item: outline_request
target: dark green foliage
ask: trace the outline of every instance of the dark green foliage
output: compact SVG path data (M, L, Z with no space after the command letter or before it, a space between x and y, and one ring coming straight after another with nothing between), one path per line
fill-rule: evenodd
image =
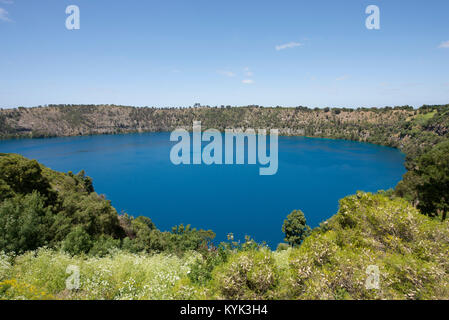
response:
M311 231L310 227L306 225L306 219L303 212L300 210L295 210L289 214L284 222L282 229L285 235L285 241L292 246L299 246L303 241L310 233Z
M198 230L189 226L180 225L172 228L172 232L162 232L155 227L149 218L141 217L133 219L128 216L120 216L121 225L131 224L125 227L127 235L123 242L123 249L136 253L141 252L169 252L181 255L185 252L192 250L197 250L209 246L216 235L212 231Z
M45 244L47 235L47 229L51 221L51 214L50 209L45 207L44 198L36 191L26 195L17 195L4 201L0 205L0 251L19 253L34 249Z
M418 207L423 213L431 215L433 213L441 213L444 220L449 210L449 140L438 145L430 151L419 158L416 174L421 177L421 184L417 185L418 198L419 202Z
M211 231L200 230L182 225L174 227L172 232L160 232L149 217L140 216L134 219L126 214L119 216L108 200L94 192L92 180L82 171L75 175L71 172L65 174L53 171L40 165L36 161L27 159L19 155L0 154L0 251L17 253L36 249L42 246L59 247L60 243L64 249L71 254L88 253L95 255L106 255L111 249L121 247L132 252L159 252L166 251L181 255L187 251L207 247L216 235Z
M231 251L226 250L224 247L220 246L219 248L214 248L200 251L202 252L202 257L195 262L191 267L188 276L192 283L200 284L204 284L212 279L212 272L214 268L226 262Z
M135 219L126 214L119 217L121 227L122 227L126 235L126 237L123 242L123 249L136 253L144 251L148 252L153 251L163 251L165 247L165 241L160 237L161 232L157 230L150 218L141 216Z
M85 190L89 193L95 192L94 191L93 182L91 178L85 175L85 171L83 170L76 175L70 175L75 178L76 181L83 185Z
M124 237L124 231L120 226L117 213L108 201L94 192L91 179L81 172L77 175L59 173L40 166L37 162L14 154L8 155L0 153L0 210L1 230L0 251L11 252L22 252L28 250L33 250L41 246L57 246L59 242L74 238L72 231L80 227L92 240L103 236L119 239Z
M68 230L74 225L80 225L92 236L109 235L118 238L123 236L123 231L120 227L116 210L111 206L110 202L97 195L96 193L66 193L61 200L60 210L56 219L54 227L56 239L61 239L65 237Z
M145 229L152 230L156 229L156 227L150 218L144 216L140 216L138 217L132 221L133 228L138 231L138 230Z
M62 245L63 250L73 255L78 255L84 253L88 253L91 249L93 244L90 235L85 231L83 227L77 226L71 230L71 231L63 242Z
M121 242L119 239L115 239L109 236L105 236L103 235L94 241L92 246L89 252L90 255L95 256L101 257L105 256L111 252L112 251L117 249L121 247Z
M46 198L49 203L50 203L55 201L55 194L51 189L49 181L42 174L42 170L38 162L34 160L29 160L18 155L12 155L8 156L4 155L0 155L0 190L6 192L2 194L1 198L5 198L14 194L20 194L24 195L36 191Z
M169 239L168 243L169 243L170 250L175 252L177 251L181 252L191 250L196 250L205 245L207 246L215 237L215 233L210 230L197 230L189 225L185 226L182 224L172 228L172 232L170 234L166 234Z
M449 140L439 144L416 160L414 169L406 173L403 180L397 187L397 194L415 202L422 213L432 216L440 216L445 219L449 210Z
M14 196L14 193L10 186L3 180L0 179L0 202L1 202L6 199Z

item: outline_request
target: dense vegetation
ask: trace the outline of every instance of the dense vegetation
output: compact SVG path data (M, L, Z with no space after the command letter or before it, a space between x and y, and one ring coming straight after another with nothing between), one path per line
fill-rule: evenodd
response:
M86 255L72 255L60 250L40 249L15 256L4 254L0 255L0 297L6 299L24 298L29 299L447 299L449 295L449 221L442 222L421 214L403 199L392 199L380 194L359 193L341 200L339 213L317 229L298 247L273 252L250 241L240 245L229 243L219 248L187 251L182 256L164 253L152 254L133 254L125 250L114 249L102 257ZM73 265L80 268L80 288L76 290L66 290L67 267ZM377 266L380 272L379 289L366 289L367 269L372 265Z
M70 172L66 174L54 171L42 166L34 160L29 160L19 155L10 155L0 154L0 251L18 254L44 246L51 248L61 248L71 254L89 253L95 255L103 255L113 248L123 248L130 252L156 252L167 251L175 253L181 253L188 250L197 250L216 236L210 231L198 230L182 225L174 227L172 232L162 232L157 229L149 218L141 216L135 219L127 214L119 216L108 200L94 192L91 179L82 172L75 175Z
M414 202L422 213L432 216L440 216L445 221L449 208L449 140L438 144L429 151L418 157L413 162L414 166L404 175L404 179L399 184L396 189L397 194Z
M183 225L173 227L172 232L161 232L148 217L132 217L125 213L119 215L107 199L95 192L91 179L83 172L77 174L56 172L19 155L0 154L0 299L51 299L55 298L94 299L377 299L449 299L449 226L446 218L449 207L449 106L425 106L417 110L407 107L375 109L356 109L261 108L256 106L241 108L217 108L163 109L108 106L52 106L29 109L0 110L0 137L51 136L142 131L172 130L176 127L190 128L193 120L201 120L204 128L248 127L259 128L280 128L282 133L365 141L401 148L407 155L407 173L395 190L373 194L359 193L341 200L339 213L311 231L301 210L294 210L284 221L285 242L274 252L248 238L245 243L236 243L229 235L229 242L216 246L211 242L215 235L211 231L199 230ZM81 285L78 290L66 290L67 269L70 265L80 267ZM367 269L373 265L380 271L380 286L376 289L366 289Z

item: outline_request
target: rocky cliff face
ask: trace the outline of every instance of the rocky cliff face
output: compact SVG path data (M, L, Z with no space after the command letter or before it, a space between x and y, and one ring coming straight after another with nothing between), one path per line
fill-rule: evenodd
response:
M214 108L206 107L175 109L141 108L105 105L66 105L0 110L0 138L23 137L67 136L137 132L171 131L177 128L191 129L193 121L202 121L202 129L215 128L221 130L229 128L279 129L281 135L295 135L344 139L369 142L401 148L418 148L438 141L440 137L448 135L449 121L449 105L444 106L424 107L418 110L407 107L372 109L310 109L302 107L294 108L268 108L256 107Z
M280 129L284 134L316 135L320 132L332 132L332 127L368 124L388 126L404 120L415 113L411 110L393 110L385 112L378 112L367 110L343 111L336 113L335 111L311 110L306 111L292 108L261 108L253 107L231 108L197 108L175 109L138 108L117 106L101 106L56 106L0 110L0 117L3 121L2 135L29 135L66 136L123 132L164 131L170 131L178 127L191 127L194 120L202 121L204 128L276 128Z

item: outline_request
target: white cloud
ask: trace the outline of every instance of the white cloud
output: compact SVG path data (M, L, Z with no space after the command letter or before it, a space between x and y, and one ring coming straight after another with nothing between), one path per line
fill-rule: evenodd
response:
M302 43L296 42L291 42L287 43L279 45L278 45L274 48L278 51L291 48L302 46Z
M4 10L6 9L0 8L0 20L5 22L9 22L13 21L8 17L8 11Z
M253 76L253 72L251 71L249 67L245 67L244 70L246 76L251 77Z
M246 79L242 80L242 83L245 84L253 84L254 82L254 80L250 79Z
M439 46L439 48L449 48L449 40L447 41L442 42Z
M336 81L342 81L346 80L351 76L347 75L342 75L344 76L341 76L337 78L336 77Z
M218 73L225 76L230 77L235 77L236 74L233 72L224 70L220 70L216 72Z
M7 4L13 4L13 0L0 0L0 3Z

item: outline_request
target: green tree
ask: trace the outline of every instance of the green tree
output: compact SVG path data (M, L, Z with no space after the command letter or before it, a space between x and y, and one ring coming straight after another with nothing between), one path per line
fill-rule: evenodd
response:
M91 193L95 191L93 185L93 183L92 178L91 178L87 176L86 175L84 170L81 170L76 176L72 176L74 177L84 185L85 190L89 193Z
M29 160L18 155L13 154L9 155L0 155L0 180L3 180L2 185L3 190L7 184L9 186L9 190L17 194L29 194L37 190L41 195L46 197L49 200L53 202L55 199L55 194L51 190L50 184L47 178L42 175L42 170L38 162L34 160Z
M29 250L33 250L45 244L49 236L47 232L48 228L51 223L51 213L49 209L45 207L43 197L36 191L27 195L18 195L12 198L6 200L0 204L0 251L22 253Z
M209 246L211 242L215 237L215 233L210 230L206 230L193 228L189 225L184 226L182 223L181 225L172 227L172 233L165 233L168 237L168 244L170 251L179 253L191 250L197 250L201 247L205 247Z
M1 202L6 199L14 196L14 193L9 186L4 180L0 179L0 202Z
M94 256L103 257L110 253L112 250L117 249L120 247L120 240L118 239L113 239L112 237L103 235L96 239L93 243L91 250L90 248L89 254Z
M449 210L449 141L445 141L437 145L428 152L417 158L412 169L404 175L404 179L398 185L395 190L396 194L413 202L422 213L431 216L442 216L443 221L445 219Z
M95 193L86 194L79 192L66 192L61 195L62 202L57 217L58 223L54 225L55 232L57 240L63 240L74 225L81 225L90 235L94 237L102 235L109 235L115 238L123 238L123 230L120 226L117 212L108 201L102 198Z
M439 144L430 151L422 156L418 160L416 173L421 179L420 183L416 186L419 201L418 206L422 213L430 215L442 215L444 220L449 210L449 141L447 141Z
M310 227L306 223L306 219L303 212L300 210L295 210L289 214L284 222L282 229L285 235L285 241L292 246L299 246L305 238L309 235L311 231Z
M77 255L83 253L88 253L92 247L92 241L90 235L85 231L83 227L77 225L67 236L62 245L63 250L73 255Z

